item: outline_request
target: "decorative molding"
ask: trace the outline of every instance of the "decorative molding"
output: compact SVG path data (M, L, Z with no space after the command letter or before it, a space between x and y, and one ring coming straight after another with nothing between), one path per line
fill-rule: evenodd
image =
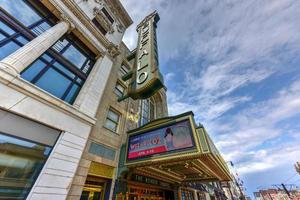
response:
M64 14L61 14L60 16L60 20L63 21L67 22L69 24L69 28L68 33L70 33L74 28L75 30L75 25L74 24L70 18Z
M120 19L127 29L133 22L131 18L123 6L120 2L119 0L103 0L109 8L112 13ZM100 0L96 0L94 1L98 3L102 1Z
M124 26L120 24L117 24L116 26L119 33L123 33L124 31Z
M86 16L79 6L72 0L61 0L70 10L80 21L94 36L95 37L99 40L104 47L107 48L110 46L110 42L106 39L104 35L100 33L100 32L95 26L88 17L89 16Z
M20 73L12 66L6 63L2 62L0 62L0 70L2 70L6 72L7 73L8 73L13 76L20 76Z
M106 16L103 13L100 8L96 7L93 10L93 12L97 21L102 25L105 30L111 34L114 32L113 26L111 24L108 20Z
M108 53L110 57L114 58L120 54L120 52L118 46L112 43L111 42L107 49L107 53Z

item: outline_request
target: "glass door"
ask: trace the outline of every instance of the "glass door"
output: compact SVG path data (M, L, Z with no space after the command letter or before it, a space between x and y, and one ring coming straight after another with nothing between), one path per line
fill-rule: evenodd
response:
M101 200L102 192L103 192L103 188L101 186L99 187L84 187L80 200Z

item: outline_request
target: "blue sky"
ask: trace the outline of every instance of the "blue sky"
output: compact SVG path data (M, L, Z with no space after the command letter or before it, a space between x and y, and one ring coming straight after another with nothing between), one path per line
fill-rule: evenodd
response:
M123 40L132 50L136 45L137 35L135 31L136 24L145 16L154 10L158 10L161 19L158 25L158 42L161 72L163 72L168 90L167 94L170 114L176 114L190 110L195 113L197 122L202 122L227 161L233 161L241 178L243 179L249 195L259 187L266 187L284 182L300 185L300 176L296 174L293 165L300 157L300 55L300 1L282 0L218 0L187 0L183 1L175 0L120 0L135 22L127 31Z

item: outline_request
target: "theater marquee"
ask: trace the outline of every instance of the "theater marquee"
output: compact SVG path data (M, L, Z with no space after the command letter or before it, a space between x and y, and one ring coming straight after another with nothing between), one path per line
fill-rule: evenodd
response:
M168 120L167 123L159 124L161 125L152 127L151 129L143 128L136 132L130 133L129 134L127 142L127 162L131 162L144 160L148 160L154 158L176 155L187 152L191 151L195 151L196 147L195 130L193 122L191 116L186 116L180 119L172 120Z
M196 183L199 181L228 181L232 179L226 164L220 153L202 125L196 126L194 119L194 114L190 111L179 115L157 119L137 129L129 131L127 139L126 150L123 154L126 160L125 165L131 172L145 176L157 178L161 178L172 183Z

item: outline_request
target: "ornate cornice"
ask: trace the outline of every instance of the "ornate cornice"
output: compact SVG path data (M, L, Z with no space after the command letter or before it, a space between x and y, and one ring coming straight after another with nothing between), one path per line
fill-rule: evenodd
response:
M94 24L91 21L84 13L78 5L72 0L61 0L80 21L95 37L99 40L104 47L108 49L111 45L110 43L100 31L98 31Z
M131 18L123 6L120 2L119 0L104 0L104 1L113 13L114 15L118 16L121 21L122 21L126 28L128 28L133 22ZM96 2L100 0L95 0Z

